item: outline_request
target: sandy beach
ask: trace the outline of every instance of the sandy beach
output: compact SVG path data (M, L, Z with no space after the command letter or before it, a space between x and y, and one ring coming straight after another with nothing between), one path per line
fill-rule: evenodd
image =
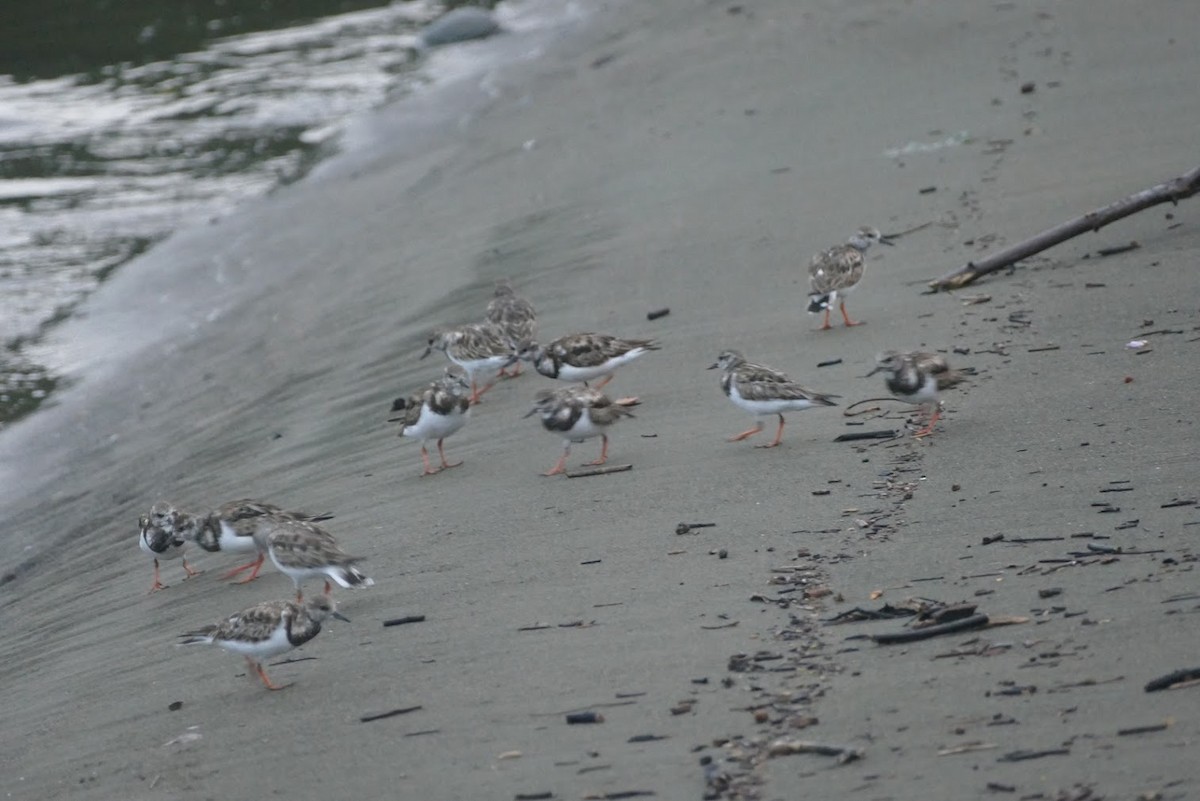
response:
M357 124L352 151L235 216L187 229L125 268L52 336L72 354L75 386L0 437L2 787L10 799L541 798L1184 799L1199 793L1200 688L1145 693L1148 680L1198 665L1196 357L1200 343L1197 200L1157 208L1063 245L955 294L927 294L926 282L992 250L1195 167L1198 5L1104 0L939 3L663 1L592 3L550 35L492 40L501 65L387 106ZM614 434L609 459L633 470L589 479L543 478L561 444L524 413L549 380L533 374L497 385L446 449L463 467L421 479L418 449L385 422L392 399L441 374L441 358L418 360L431 328L480 318L495 279L507 276L537 306L543 339L586 329L661 340L664 348L619 371L610 389L643 401ZM196 552L197 578L166 562L167 590L148 595L152 564L136 547L136 518L160 498L197 510L245 495L337 516L327 524L377 582L365 591L334 591L346 616L270 672L292 688L270 694L219 648L175 648L176 634L293 590L274 570L241 587L217 579L235 560ZM939 350L975 373L930 438L834 443L840 433L905 426L905 406L848 419L839 408L792 413L780 448L723 441L749 424L704 368L730 346L848 404L885 394L882 380L864 377L883 348ZM906 236L875 250L848 309L867 325L823 332L805 311L808 257L868 223ZM903 619L824 625L834 615L915 599L968 603L1014 624L885 647L861 636L901 629ZM781 736L854 748L860 759L767 754ZM602 724L568 725L567 712L600 712ZM592 442L573 448L572 463L595 458ZM425 621L388 628L383 621L412 614ZM716 524L678 536L679 521Z

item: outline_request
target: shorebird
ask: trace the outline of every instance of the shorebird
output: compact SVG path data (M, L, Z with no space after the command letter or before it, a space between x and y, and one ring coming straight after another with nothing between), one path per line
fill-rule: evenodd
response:
M537 372L547 377L572 382L581 382L586 386L595 379L602 379L592 388L600 389L610 382L615 370L651 351L662 348L654 339L627 339L605 334L579 333L561 337L543 346L533 342L525 348L521 356L532 363ZM631 405L637 402L635 397L620 400L619 405Z
M268 502L251 499L238 499L223 504L210 512L196 514L179 510L169 504L155 504L161 515L161 526L182 539L192 541L207 552L256 553L256 558L227 572L222 578L230 578L246 570L251 570L250 574L237 583L247 583L257 578L266 557L267 550L263 526L274 520L295 520L316 522L330 519L332 515L288 511Z
M537 331L537 323L535 309L529 300L516 294L509 279L504 278L497 280L493 298L488 303L485 314L485 320L500 329L510 348L515 352L520 352L534 341ZM521 374L521 362L517 361L510 376L514 378ZM502 366L498 374L504 377L506 368Z
M890 245L894 244L874 227L866 226L857 230L846 243L815 254L810 261L809 272L810 290L808 310L812 314L824 310L824 321L820 330L830 330L830 313L835 304L839 306L846 327L861 324L850 319L845 308L845 297L862 281L865 265L864 253L875 242Z
M313 598L302 604L284 600L264 602L234 614L219 623L208 625L181 635L180 645L199 644L214 644L224 649L244 656L252 672L257 675L269 690L281 690L291 685L275 685L267 675L261 661L299 647L317 636L325 619L330 616L349 622L348 618L338 612L332 598L322 595Z
M551 476L565 472L565 465L572 442L581 442L598 436L602 438L602 448L599 458L587 464L600 465L606 463L608 443L607 429L621 419L634 416L631 412L594 388L578 387L567 387L556 390L542 390L537 393L533 407L525 416L539 415L546 430L563 436L563 453L554 467L542 475Z
M719 355L718 360L707 369L722 369L720 384L723 392L736 405L757 417L755 427L728 438L730 442L741 441L761 432L764 426L763 418L776 414L779 424L775 438L769 443L757 446L761 448L773 448L781 443L785 422L783 412L801 410L819 406L837 406L832 399L839 396L818 393L800 386L782 372L766 366L748 362L738 350L726 350Z
M449 360L460 366L466 372L471 388L470 404L480 403L481 396L493 386L499 370L513 364L517 359L517 354L508 343L507 338L499 327L489 323L478 323L437 330L429 338L427 347L420 358L425 359L434 349L443 351ZM489 378L487 385L479 387L479 375Z
M420 450L424 468L422 475L433 475L444 469L459 466L462 462L448 463L444 452L443 439L461 430L470 416L469 385L463 376L447 368L444 376L407 397L396 398L390 411L401 412L399 416L389 418L389 422L401 422L400 436L419 439L421 443ZM435 468L431 466L426 444L430 440L435 440L441 460L440 467Z
M327 596L331 591L330 579L345 588L359 588L373 586L375 581L364 574L354 565L363 558L350 555L343 551L331 534L311 522L279 519L270 522L266 536L268 554L279 571L290 577L295 585L298 601L303 598L301 584L305 578L324 576L324 591Z
M164 525L169 514L169 506L157 502L152 508L150 514L139 517L139 544L141 549L154 559L154 580L149 593L168 587L160 581L160 559L168 559L181 558L183 567L188 577L196 575L200 572L192 569L188 564L184 550L186 541Z
M884 371L886 387L899 400L919 406L928 413L929 419L926 427L914 433L914 437L922 437L932 434L934 425L940 417L941 409L938 391L955 386L963 380L964 372L950 368L947 360L940 354L919 351L903 352L891 350L878 354L876 361L876 366L867 376Z

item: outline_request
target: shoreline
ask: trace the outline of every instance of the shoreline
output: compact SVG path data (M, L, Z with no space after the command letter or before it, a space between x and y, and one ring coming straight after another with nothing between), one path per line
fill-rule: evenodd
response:
M971 288L989 302L920 293L920 284L971 256L1179 172L1194 108L1155 104L1197 58L1149 59L1172 25L1113 25L1152 15L1109 2L1101 15L1081 0L1030 9L826 4L703 7L676 0L651 8L611 5L541 55L489 74L483 104L406 142L387 143L259 203L237 221L182 235L171 254L191 254L195 287L163 286L131 272L126 295L93 305L71 332L138 331L139 312L203 290L172 341L147 344L134 363L99 364L92 403L63 404L37 425L59 484L32 497L4 498L6 529L64 545L0 585L0 603L17 625L2 647L9 726L0 738L0 760L20 767L12 798L210 797L368 795L463 799L550 792L564 799L644 790L658 797L788 798L801 783L815 797L961 798L987 794L990 783L1046 799L1085 784L1104 797L1194 792L1200 778L1179 756L1200 727L1183 691L1144 695L1143 682L1189 662L1188 602L1164 603L1188 589L1196 554L1187 537L1195 506L1163 507L1194 492L1196 428L1188 390L1196 368L1189 334L1161 336L1143 356L1123 346L1144 325L1188 332L1200 325L1200 309L1162 298L1195 298L1199 236L1182 204L1170 220L1150 211ZM537 305L543 338L579 329L658 338L665 346L619 372L612 391L640 395L643 404L613 437L610 457L631 472L577 480L540 478L560 443L522 415L545 380L535 374L497 386L449 444L463 468L421 480L417 454L384 422L391 399L442 370L416 358L431 327L481 315L494 279L506 275ZM333 625L271 674L290 690L264 693L229 653L170 649L174 634L290 590L274 571L245 587L215 581L226 559L198 557L205 574L143 596L150 563L133 545L132 521L156 499L195 509L243 495L336 514L328 528L368 566L376 587L336 594L353 623ZM833 444L851 421L903 429L903 413L875 422L820 410L790 415L782 447L767 451L721 441L746 423L703 368L729 346L848 401L882 394L880 381L863 379L878 349L937 347L979 372L929 440ZM804 309L806 258L864 223L903 230L931 219L936 224L869 258L868 278L849 306L868 325L818 334ZM1030 618L1006 628L887 648L844 638L898 628L897 622L819 627L818 618L916 596L976 603L989 614ZM1162 122L1151 134L1126 124L1094 129L1096 85L1122 91L1130 109ZM762 757L781 735L862 748L863 759L840 766L826 756ZM1092 542L1157 552L1058 562L1084 532ZM886 152L962 130L971 136L941 149L892 158ZM1102 260L1086 253L1133 237L1142 249ZM1117 729L1168 717L1167 732L1130 738ZM604 723L570 726L562 716L579 708L601 711ZM405 115L397 105L363 123L383 132ZM998 760L1015 750L1065 750L1034 762ZM1136 144L1140 160L1099 160ZM682 537L679 520L718 524ZM361 717L416 706L411 714L364 722ZM412 615L424 622L385 629L381 621ZM1039 90L1018 91L1031 72Z

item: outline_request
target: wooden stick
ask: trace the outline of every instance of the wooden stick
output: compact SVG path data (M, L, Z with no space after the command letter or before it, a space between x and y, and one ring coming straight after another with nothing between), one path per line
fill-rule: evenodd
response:
M988 615L978 614L972 616L947 623L899 632L885 633L870 635L871 639L878 644L891 644L912 642L937 636L986 626L989 621Z
M614 465L594 468L585 470L569 471L564 474L569 478L574 478L604 475L632 470L633 464L624 464L622 465Z
M964 266L930 283L930 287L936 291L959 289L990 273L1006 268L1016 262L1084 233L1098 230L1108 224L1164 202L1176 203L1200 192L1200 166L1174 179L1142 191L1049 229L1035 236L992 254L977 262L969 262Z
M790 737L782 737L772 742L768 747L768 756L775 757L796 754L810 753L837 757L837 761L841 764L863 758L863 751L853 746L820 743L812 741L795 739Z

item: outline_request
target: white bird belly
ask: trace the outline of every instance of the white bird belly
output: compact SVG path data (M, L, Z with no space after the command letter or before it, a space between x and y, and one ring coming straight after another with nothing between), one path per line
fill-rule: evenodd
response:
M560 432L568 442L579 442L600 436L605 433L603 429L595 425L592 420L589 413L585 411L580 418L570 430L566 432Z
M221 551L240 552L256 551L258 547L255 543L254 537L240 535L223 519L220 523L220 532L218 536L218 544Z
M416 424L404 427L403 436L423 440L433 440L445 438L453 434L462 428L467 421L469 410L465 413L453 413L449 415L440 415L433 412L427 407L423 407Z
M253 642L238 640L221 640L215 641L219 646L231 652L261 659L285 653L294 647L288 639L285 627L279 624L272 632L269 638L263 641Z
M773 415L788 411L797 411L810 408L814 405L811 401L803 399L773 399L753 400L742 397L734 384L731 388L730 398L738 407L756 416L766 416Z
M505 364L511 360L511 356L503 354L479 359L458 358L448 354L450 360L461 367L473 380L477 377L489 378L494 377Z
M643 348L635 348L620 356L614 357L597 366L581 367L563 363L559 370L558 379L574 382L590 381L604 376L641 356L647 351Z

